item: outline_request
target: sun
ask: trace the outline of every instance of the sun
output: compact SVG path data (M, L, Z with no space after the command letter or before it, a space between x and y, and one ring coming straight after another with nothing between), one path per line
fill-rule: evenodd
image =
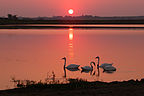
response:
M73 9L69 9L68 12L71 16L74 12Z

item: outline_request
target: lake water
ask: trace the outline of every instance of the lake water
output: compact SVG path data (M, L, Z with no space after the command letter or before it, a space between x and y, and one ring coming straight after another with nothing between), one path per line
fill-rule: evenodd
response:
M24 79L35 80L39 81L40 80L44 80L47 76L48 73L50 76L53 71L55 74L57 79L70 78L79 78L86 79L89 81L104 81L108 82L113 81L119 81L133 79L140 79L144 77L144 70L143 72L144 64L144 30L132 30L128 29L124 30L116 29L74 29L71 28L67 29L9 29L11 30L1 29L0 32L0 89L4 89L13 88L13 84L11 81L11 77L15 77L17 79ZM62 59L65 55L67 59L67 65L73 63L81 65L79 66L84 66L89 65L91 61L97 62L95 58L96 56L100 56L100 64L105 63L114 63L113 65L118 69L112 73L106 73L101 69L99 74L96 67L92 73L93 74L81 72L81 70L77 71L72 71L66 70L66 75L63 70L64 62Z

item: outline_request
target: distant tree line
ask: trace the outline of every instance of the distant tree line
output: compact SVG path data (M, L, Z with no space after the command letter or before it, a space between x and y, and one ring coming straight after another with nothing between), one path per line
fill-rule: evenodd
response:
M18 20L17 15L8 14L7 17L8 15L8 19L13 20L17 20L17 18Z

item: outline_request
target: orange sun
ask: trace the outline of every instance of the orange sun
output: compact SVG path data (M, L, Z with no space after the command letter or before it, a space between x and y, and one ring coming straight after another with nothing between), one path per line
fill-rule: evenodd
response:
M69 9L68 12L71 16L74 12L73 9Z

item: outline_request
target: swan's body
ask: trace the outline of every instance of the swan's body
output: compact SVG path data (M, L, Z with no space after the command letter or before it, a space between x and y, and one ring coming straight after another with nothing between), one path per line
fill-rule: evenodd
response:
M92 71L93 69L92 63L95 65L95 62L92 62L89 64L92 66L85 66L80 68L84 71Z
M113 63L104 63L102 64L98 67L103 68L107 66L112 66Z
M75 71L79 71L79 69L77 68L67 68L67 70L74 72Z
M112 66L107 66L103 67L104 71L116 71L116 68Z
M71 64L66 67L66 57L63 57L65 58L61 58L65 60L64 64L64 68L71 69L79 69L77 68L81 65L73 64Z
M82 70L81 73L90 73L90 75L94 76L95 75L95 71L91 70L93 71L86 70Z
M73 69L78 68L80 65L72 64L69 65L65 68L67 68L70 69L68 68Z
M92 71L93 69L93 68L89 66L85 66L80 68L83 70L88 71Z

